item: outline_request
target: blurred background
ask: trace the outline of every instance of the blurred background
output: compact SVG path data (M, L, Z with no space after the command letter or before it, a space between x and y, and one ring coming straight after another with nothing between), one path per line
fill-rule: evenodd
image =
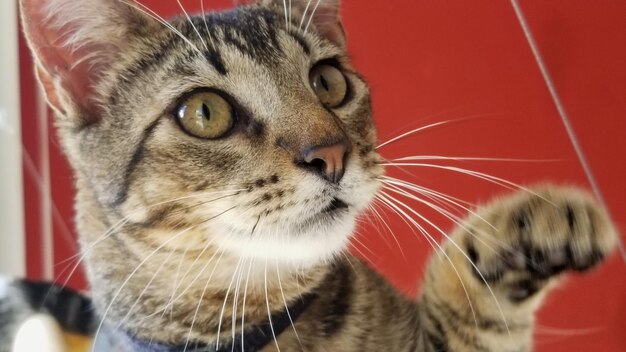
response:
M431 126L380 148L386 159L417 157L416 165L388 169L388 175L474 204L511 190L475 176L485 174L523 185L547 181L590 187L512 7L510 1L421 0L367 1L343 0L342 11L353 62L371 84L380 143L421 127ZM71 173L58 145L49 112L42 100L32 73L32 61L18 30L17 0L3 0L0 6L0 74L0 263L0 272L38 279L68 279L71 287L86 288L80 269L68 278L77 248L73 220L73 182ZM626 229L626 0L521 0L521 5L591 168L621 233ZM617 255L592 275L567 277L565 284L550 296L540 314L536 343L536 352L585 351L625 352L626 346L626 263ZM380 205L379 210L387 225L370 215L364 218L353 247L354 253L366 259L404 293L414 296L418 291L426 260L433 251L428 241L394 213ZM393 197L410 206L448 232L454 223L426 205L392 193ZM143 0L144 4L165 17L182 13L175 0ZM205 0L205 8L230 8L231 1ZM200 11L200 0L181 1L189 12ZM447 157L517 159L505 161L451 160ZM438 241L443 237L435 228L424 226ZM464 212L457 208L451 212L463 217Z

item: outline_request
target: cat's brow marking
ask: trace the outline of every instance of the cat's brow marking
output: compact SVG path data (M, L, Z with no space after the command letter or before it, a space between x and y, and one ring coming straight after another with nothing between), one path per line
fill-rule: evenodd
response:
M132 155L131 159L127 165L124 175L124 182L121 190L114 202L112 206L118 206L122 204L127 200L128 194L128 190L130 186L131 178L132 174L136 168L140 163L144 156L144 151L145 145L148 139L152 136L155 129L162 120L160 119L156 119L144 130L142 136L135 149Z
M305 38L299 33L292 30L287 30L286 33L291 37L292 37L295 42L300 45L305 53L305 54L310 55L311 53L311 49Z

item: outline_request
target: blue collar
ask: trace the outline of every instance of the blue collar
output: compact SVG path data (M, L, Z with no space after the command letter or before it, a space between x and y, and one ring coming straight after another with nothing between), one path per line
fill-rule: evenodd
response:
M282 312L273 314L271 319L260 325L249 327L245 333L242 341L241 334L236 335L234 340L226 340L219 343L219 350L215 343L209 344L191 342L187 345L170 345L139 339L123 331L116 330L108 326L102 326L92 352L197 352L256 352L273 342L274 336L278 336L291 326L313 301L317 298L317 294L308 294L303 296Z

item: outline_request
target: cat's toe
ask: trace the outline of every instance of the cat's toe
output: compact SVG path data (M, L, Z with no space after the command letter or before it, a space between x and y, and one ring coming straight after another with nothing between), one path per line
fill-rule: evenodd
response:
M606 211L587 193L573 188L555 188L545 194L550 197L555 209L553 218L545 220L546 224L543 229L546 233L537 233L534 241L536 247L548 249L541 252L545 256L547 261L546 265L554 267L561 267L578 271L585 271L595 266L614 250L617 244L618 238ZM562 238L557 236L554 242L551 235L556 230L567 234ZM553 228L549 227L551 220Z

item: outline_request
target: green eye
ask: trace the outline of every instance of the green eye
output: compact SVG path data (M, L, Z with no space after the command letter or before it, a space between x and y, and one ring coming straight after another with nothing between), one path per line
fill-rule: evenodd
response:
M219 95L211 92L201 92L193 95L189 97L178 107L177 114L183 129L187 132L199 138L214 139L222 137L232 128L234 121L233 110L230 104L223 98Z
M340 105L345 99L347 95L348 89L346 78L340 70L333 66L325 64L321 64L313 68L310 73L310 84L316 94L322 103L327 107L334 108Z

